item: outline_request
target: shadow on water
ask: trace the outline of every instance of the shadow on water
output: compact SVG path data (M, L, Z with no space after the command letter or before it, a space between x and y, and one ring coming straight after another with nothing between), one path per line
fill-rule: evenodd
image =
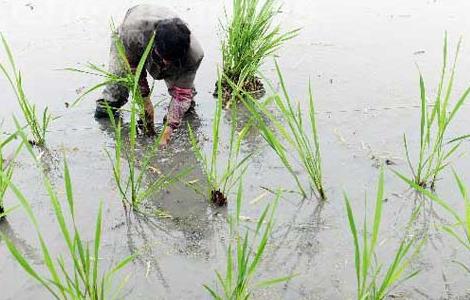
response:
M312 212L305 217L301 215L309 205L308 201L301 201L298 205L290 220L281 226L277 226L278 230L272 234L277 237L273 238L276 242L271 256L266 258L267 264L273 266L279 266L279 261L284 266L283 271L285 276L293 275L300 269L309 272L314 265L315 256L320 252L320 243L319 236L321 232L325 227L326 221L322 215L325 205L325 201L320 201L314 208ZM296 293L302 293L302 289L300 289L289 281L284 284L284 291L290 290ZM287 252L282 252L283 249L291 249ZM306 295L298 295L305 297Z
M245 149L241 149L247 153L254 153L259 150L260 145L263 145L264 139L260 134L258 130L250 112L243 104L239 102L231 105L236 105L237 114L236 127L236 132L240 134L241 132L247 125L250 126L242 142L243 148ZM224 115L224 119L227 124L232 124L233 115L230 108L226 108Z
M2 244L2 236L6 237L19 249L21 253L23 253L25 257L34 263L38 265L42 263L41 258L37 254L37 249L32 246L26 241L20 238L14 230L8 221L5 219L0 221L0 244Z

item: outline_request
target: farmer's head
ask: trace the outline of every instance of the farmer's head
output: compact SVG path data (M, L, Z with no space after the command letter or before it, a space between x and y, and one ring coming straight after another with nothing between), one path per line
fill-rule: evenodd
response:
M155 46L154 51L156 55L163 60L163 64L166 65L174 64L180 62L186 55L190 46L190 31L184 22L181 19L175 18L174 19L164 20L159 23L156 29L155 36Z

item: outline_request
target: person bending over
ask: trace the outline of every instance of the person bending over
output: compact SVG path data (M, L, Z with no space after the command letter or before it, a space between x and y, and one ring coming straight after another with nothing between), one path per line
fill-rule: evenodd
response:
M164 121L168 124L162 136L161 144L165 145L169 142L172 132L181 125L183 116L194 104L193 98L195 94L194 81L197 71L204 56L201 46L184 21L178 17L176 13L166 8L149 4L132 7L128 11L123 22L112 35L122 41L131 70L135 71L152 37L155 36L151 51L146 60L145 67L139 79L139 86L145 109L144 130L149 134L154 134L154 111L150 96L150 90L147 78L148 73L156 80L165 80L171 99ZM104 88L101 99L96 100L95 118L108 118L107 105L115 112L128 101L129 91L127 87L117 84L110 84ZM124 76L127 72L119 55L116 44L112 38L109 67L109 72L119 76Z

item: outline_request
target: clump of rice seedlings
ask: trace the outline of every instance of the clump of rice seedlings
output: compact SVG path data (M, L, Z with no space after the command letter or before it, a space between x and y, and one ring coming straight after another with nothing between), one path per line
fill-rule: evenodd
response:
M441 227L442 230L457 241L470 253L470 200L467 187L460 177L454 172L454 177L463 200L464 204L463 214L462 214L448 204L448 202L442 199L434 193L424 188L400 173L396 172L394 173L411 187L442 207L446 212L452 216L454 222L450 225L444 224ZM470 265L458 261L454 261L459 265L467 272L470 273Z
M10 181L7 173L0 171L0 177L7 182L20 203L36 232L40 247L43 261L47 270L44 274L35 267L7 236L2 236L9 251L24 271L45 288L53 299L91 299L95 300L116 298L120 292L126 279L118 284L113 283L113 276L130 262L134 258L131 256L126 258L107 271L102 271L100 265L100 252L102 236L102 203L100 205L96 220L94 239L92 247L82 237L81 233L76 224L76 208L71 177L67 163L64 159L64 176L66 201L60 201L58 194L54 189L50 181L44 173L44 185L54 210L54 216L68 252L58 255L55 260L41 232L40 225L28 200L17 186ZM38 166L41 164L28 144L27 148ZM20 133L23 139L27 139L24 133ZM62 206L66 203L66 209Z
M406 137L404 135L404 146L408 163L411 170L414 182L423 187L429 187L433 190L437 177L441 171L448 166L453 155L458 149L462 140L469 136L463 136L455 138L449 138L446 131L458 112L460 111L470 92L468 87L453 105L451 102L455 73L458 56L461 45L461 40L459 41L452 66L448 69L448 53L447 33L444 40L443 56L443 64L435 102L429 103L423 77L420 73L421 118L420 119L420 142L418 159L417 164L413 167L408 149L408 145ZM449 139L454 143L448 143Z
M35 105L31 103L24 92L23 83L21 72L17 69L12 52L4 36L0 34L4 49L7 55L10 71L6 68L8 67L0 61L0 69L6 78L15 93L19 105L23 115L27 123L32 136L33 137L29 141L30 145L45 146L47 130L53 119L47 107L42 112L41 116L38 116L38 112Z
M406 273L409 267L411 259L418 253L421 247L419 245L414 251L410 251L416 242L416 238L403 238L399 246L394 255L393 260L387 267L377 259L376 249L379 241L379 234L382 217L382 206L384 199L384 173L382 168L378 183L373 223L370 228L366 214L364 220L362 227L362 238L359 235L356 218L347 195L345 193L345 200L348 219L350 230L353 238L355 257L355 266L357 285L357 299L372 300L383 299L388 295L392 288L400 282L408 280L417 275L419 271L410 272ZM416 216L418 210L413 212L409 226Z
M227 196L236 184L239 178L239 174L243 173L248 161L252 154L249 154L242 158L239 155L239 149L241 140L243 135L237 135L237 109L234 105L231 111L231 128L229 144L229 151L227 160L222 162L219 158L219 152L221 143L220 136L220 125L222 117L223 105L223 98L221 89L219 89L212 127L212 147L210 155L206 155L198 143L197 139L190 125L188 124L190 138L193 150L202 167L204 173L206 177L209 190L208 193L212 203L222 206L227 204ZM222 81L219 78L218 84L221 88Z
M148 56L152 48L154 37L152 37L141 59L135 72L132 71L128 62L124 46L119 37L115 33L114 41L123 65L125 66L126 73L122 76L110 73L94 64L90 64L88 70L67 69L69 70L94 75L105 79L102 82L90 88L86 91L72 104L75 105L87 95L100 88L109 84L120 84L126 86L130 92L130 118L128 136L126 140L128 141L128 148L123 150L124 140L122 133L122 124L120 118L117 118L109 106L107 108L111 124L115 132L115 140L114 155L107 153L113 165L113 175L117 186L123 200L124 205L137 209L140 203L154 192L165 188L187 174L188 170L185 170L173 176L164 174L147 186L146 182L147 174L153 158L156 154L161 138L160 134L143 155L141 160L138 156L138 130L139 124L138 119L145 120L144 106L143 99L140 93L139 84L139 78L144 68ZM128 176L122 176L122 154L126 159L128 170Z
M294 276L288 276L256 282L253 282L269 241L270 236L274 225L274 216L281 194L277 192L274 203L268 205L259 218L254 233L250 233L248 229L244 232L241 232L240 215L241 207L243 199L242 190L242 183L240 182L237 195L237 202L236 215L230 219L230 225L232 238L227 250L227 260L225 276L216 271L217 279L217 285L215 288L204 285L206 289L213 298L219 300L225 299L235 300L250 299L253 295L254 290L290 280Z
M281 32L280 25L273 25L273 20L280 11L280 7L275 0L232 0L232 14L230 18L226 12L226 19L225 24L221 26L224 35L221 47L222 52L223 72L231 81L236 83L238 88L249 92L256 97L261 97L264 93L264 89L261 81L256 75L265 58L275 53L287 40L291 39L297 35L298 30L289 31L285 33ZM224 81L222 85L225 100L231 100L232 87L228 82ZM216 89L221 88L216 85Z
M308 196L306 190L297 175L294 169L294 163L297 159L303 169L309 177L310 189L319 199L326 199L323 183L321 157L319 136L316 123L315 106L312 90L309 84L309 105L307 121L306 121L299 102L295 104L289 95L280 68L276 62L276 67L282 90L282 94L276 94L265 101L268 102L274 102L275 106L281 113L280 119L275 116L268 108L267 103L259 103L247 93L240 98L255 119L256 126L267 143L276 154L294 179L301 193L304 197Z

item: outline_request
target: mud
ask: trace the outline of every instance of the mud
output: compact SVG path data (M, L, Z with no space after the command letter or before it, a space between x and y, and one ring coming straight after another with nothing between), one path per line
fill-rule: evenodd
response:
M225 195L219 190L215 190L217 191L211 191L211 199L212 203L219 207L222 207L227 205L227 199Z
M297 194L285 193L280 201L274 230L257 280L293 274L298 275L290 282L258 291L253 299L353 299L355 295L354 251L345 213L343 192L347 192L358 215L363 211L365 194L369 200L374 198L379 166L389 161L395 162L388 167L408 173L402 142L405 132L414 158L419 140L419 79L416 64L420 67L431 94L436 91L441 64L443 34L447 30L452 54L460 34L465 37L455 81L455 97L467 87L470 80L470 20L466 13L470 8L468 0L398 0L394 1L376 0L348 1L344 0L285 1L279 21L285 29L302 27L301 35L289 42L279 53L278 60L292 98L300 100L301 108L306 111L309 77L313 87L322 149L326 202L310 199L302 200ZM227 195L228 207L217 208L182 182L154 196L142 205L147 214L125 214L112 175L111 165L104 149L113 150L114 132L107 122L93 120L94 101L99 95L92 95L76 107L65 108L63 103L72 103L77 96L76 90L96 84L100 79L60 70L67 67L80 67L89 61L106 65L109 48L109 21L112 16L117 24L134 1L69 1L65 4L56 0L0 1L0 28L14 50L29 99L37 104L39 110L47 104L58 118L52 123L47 142L48 151L41 156L56 189L65 201L61 158L67 156L74 186L77 221L84 239L92 240L94 223L100 200L104 205L101 261L105 269L131 253L139 253L137 260L125 269L122 276L130 276L124 292L124 299L210 299L202 285L215 283L215 270L224 271L228 232L227 215L235 211L234 194ZM402 299L465 299L470 297L469 276L454 261L469 262L468 251L440 231L440 224L452 222L448 215L438 207L419 198L388 171L385 180L386 201L383 206L384 216L378 251L380 259L389 261L404 232L404 228L415 206L422 203L424 209L413 225L412 234L428 238L412 268L421 270L418 276L393 290L392 297ZM197 78L196 114L188 119L205 150L209 151L215 101L212 95L220 57L217 24L223 13L223 1L209 0L162 0L161 4L177 9L203 44L206 55ZM242 145L243 154L258 151L244 177L245 195L241 215L247 226L253 226L266 205L275 198L263 188L295 190L295 185L278 160L265 146L254 127ZM22 153L13 179L31 202L49 247L55 256L66 251L39 173L27 153ZM50 299L49 295L21 270L0 240L0 299ZM195 166L187 181L204 182L204 176L193 155L186 127L182 125L169 147L160 153L152 165L163 173ZM42 269L39 247L34 230L23 212L16 210L0 227L0 231L11 239L38 268ZM15 131L11 115L20 116L20 111L4 79L0 83L2 131ZM436 184L436 192L452 206L462 212L463 204L450 169L442 173ZM157 128L161 127L169 97L163 83L157 82L153 96L154 103L163 101L156 111ZM468 133L469 108L466 104L451 129L456 135ZM470 184L470 162L467 156L457 156L452 166ZM221 126L222 140L227 140L230 133L230 113L225 113ZM262 70L265 77L275 81L274 64L268 60ZM9 191L4 202L7 209L18 203ZM460 150L462 155L469 151L469 143L465 142ZM226 144L221 150L220 158L227 157ZM296 165L302 181L308 180ZM145 147L146 139L141 139L138 147Z
M259 77L255 77L246 81L241 88L241 93L246 93L255 99L259 99L263 97L266 93L263 83ZM225 105L227 107L233 99L234 95L234 91L232 85L226 80L222 80L220 85L222 90L221 93L222 98ZM215 90L213 94L214 97L218 97L219 93L219 85L216 81ZM231 81L234 82L238 82L238 78Z

